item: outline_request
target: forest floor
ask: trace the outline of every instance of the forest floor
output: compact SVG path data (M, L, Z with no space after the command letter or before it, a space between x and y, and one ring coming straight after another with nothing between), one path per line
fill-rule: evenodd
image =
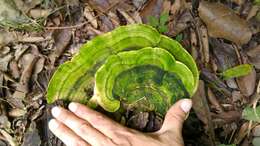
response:
M42 134L46 128L46 122L42 122L46 115L46 90L49 81L57 67L78 52L80 47L89 40L98 35L108 32L121 25L144 23L154 26L162 33L180 42L192 55L196 61L200 71L200 78L199 89L193 97L193 110L185 124L183 131L186 146L213 146L217 145L228 146L260 146L260 105L258 105L260 96L260 0L225 0L205 2L197 0L190 1L178 0L59 0L0 0L0 142L1 146L15 145L31 146L46 145L47 138ZM243 76L225 79L222 73L231 68L242 64L249 64L253 66L248 74ZM243 73L243 69L234 71L235 76Z

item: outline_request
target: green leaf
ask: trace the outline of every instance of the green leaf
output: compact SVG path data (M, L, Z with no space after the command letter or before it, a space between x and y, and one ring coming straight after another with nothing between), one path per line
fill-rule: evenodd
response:
M260 122L260 106L259 106L257 107L255 108L257 109L254 109L250 107L246 107L243 111L242 115L243 119L250 120L257 122Z
M168 26L164 25L160 25L158 28L158 29L160 33L164 33L168 31Z
M248 64L242 64L226 70L221 74L224 80L225 80L236 77L244 76L248 74L252 71L252 65Z
M178 34L175 39L176 41L181 42L183 39L183 34L181 33L182 34Z
M160 25L165 25L168 20L169 16L169 13L162 13L162 15L160 17Z
M156 28L157 27L159 26L159 21L156 17L152 16L149 16L148 19L148 24Z

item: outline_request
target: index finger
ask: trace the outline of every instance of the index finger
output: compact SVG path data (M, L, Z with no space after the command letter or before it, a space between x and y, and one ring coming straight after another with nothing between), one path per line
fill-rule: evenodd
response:
M110 119L102 114L98 112L93 110L86 106L81 104L72 102L72 103L69 104L69 110L71 111L79 117L83 119L88 121L92 126L101 132L107 135L108 137L113 138L118 137L118 134L115 133L119 132L124 131L127 129L118 123Z

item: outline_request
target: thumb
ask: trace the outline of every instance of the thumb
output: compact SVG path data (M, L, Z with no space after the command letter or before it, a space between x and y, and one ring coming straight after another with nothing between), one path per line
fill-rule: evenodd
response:
M177 134L181 134L182 129L183 125L184 122L192 106L192 102L191 99L182 99L175 103L168 111L165 117L165 118L164 122L160 131L161 132L171 131Z

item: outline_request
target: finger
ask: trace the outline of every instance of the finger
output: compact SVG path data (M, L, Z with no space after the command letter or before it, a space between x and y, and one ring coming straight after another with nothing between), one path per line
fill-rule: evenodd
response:
M63 141L66 146L91 146L83 140L67 127L58 121L54 119L53 119L49 121L49 127L50 129L53 133L55 135L62 141Z
M103 145L107 145L112 144L112 141L107 137L99 131L91 126L88 122L78 117L69 111L64 109L60 107L55 107L52 109L52 113L55 118L59 121L66 125L66 126L72 130L79 136L90 144L96 146Z
M83 119L87 120L92 126L100 131L106 135L111 138L112 138L116 137L115 132L120 131L125 128L116 122L112 120L100 113L93 110L89 108L84 105L77 103L72 102L72 103L69 104L69 109L78 116Z
M181 134L182 129L183 125L184 122L192 106L192 101L189 99L183 99L174 104L169 110L166 115L165 118L163 125L160 131L162 132L167 131L173 131L179 133L177 134Z

